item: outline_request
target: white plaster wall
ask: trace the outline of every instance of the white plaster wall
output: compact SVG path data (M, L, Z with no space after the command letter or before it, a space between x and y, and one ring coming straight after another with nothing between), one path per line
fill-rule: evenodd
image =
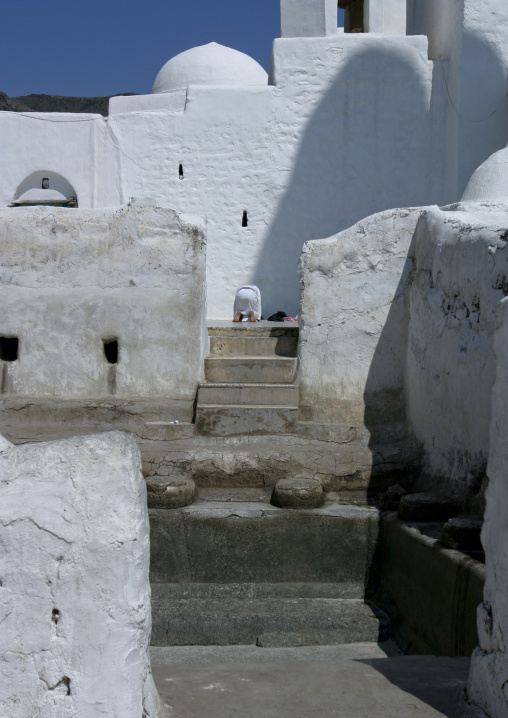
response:
M453 61L459 64L457 80L458 85L454 112L457 116L457 133L459 149L457 171L457 197L461 196L473 172L493 153L506 147L508 140L508 44L507 39L508 17L508 3L504 0L454 0L464 8L460 53ZM450 91L454 93L452 77Z
M379 33L387 35L406 35L406 0L364 0L364 24L365 32L375 33Z
M230 318L236 288L245 283L257 284L261 290L265 317L280 309L293 316L299 309L297 262L305 240L328 236L373 213L392 207L428 204L439 200L443 192L442 154L444 141L439 97L432 96L433 65L427 61L427 46L425 38L388 38L365 35L338 35L327 38L279 39L275 44L270 88L237 88L189 87L186 105L183 111L115 114L109 118L108 133L123 152L117 154L118 168L112 161L105 202L113 204L127 201L129 197L148 194L159 203L187 213L207 216L207 271L208 317ZM241 228L243 211L248 211L249 227ZM183 164L184 180L178 179L179 164Z
M422 209L385 211L370 217L329 239L305 243L300 263L301 304L300 313L300 380L302 413L304 418L321 421L350 422L354 426L384 423L403 416L403 392L409 316L408 289L412 275L411 242Z
M126 396L182 399L192 401L201 375L205 341L205 260L206 250L204 229L198 220L186 220L172 211L141 202L129 206L99 210L40 208L0 210L0 336L19 336L18 361L3 363L3 393L34 396L75 397ZM120 349L118 365L108 365L103 352L103 339L118 338Z
M127 718L159 718L162 708L152 678L148 651L151 627L149 571L149 525L139 451L132 435L117 432L42 444L11 447L0 439L0 620L3 630L0 651L0 714L6 718L41 716L48 718L98 718L104 716Z
M407 35L427 35L429 43L429 58L436 60L449 60L453 41L453 17L455 0L407 0Z
M92 207L96 204L95 191L95 174L97 162L97 155L103 156L104 152L103 147L106 121L101 115L81 115L61 113L19 113L0 112L0 135L1 141L0 164L0 208L7 207L12 201L19 185L34 172L46 170L59 174L69 182L77 192L79 206L83 208Z
M484 473L489 449L490 400L495 370L493 343L496 308L508 291L507 267L508 257L508 203L485 202L458 205L443 209L435 207L426 209L419 222L415 236L415 273L411 288L410 318L406 383L408 414L411 428L425 450L427 475L435 477L442 489L462 497L467 486L471 488Z
M305 37L333 35L337 33L337 0L281 0L281 37Z
M508 531L508 447L507 436L508 414L508 300L504 299L498 306L495 337L496 371L496 381L492 393L492 411L490 427L490 447L488 465L489 486L487 492L487 506L482 534L482 540L486 555L486 582L483 601L478 610L478 628L480 645L473 654L468 689L469 709L465 714L477 717L487 715L491 718L504 718L508 713L508 609L506 598L508 594L508 554L506 550Z

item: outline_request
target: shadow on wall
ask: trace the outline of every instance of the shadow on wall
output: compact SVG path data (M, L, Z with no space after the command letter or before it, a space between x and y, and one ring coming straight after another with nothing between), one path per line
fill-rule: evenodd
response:
M282 199L260 255L253 282L260 287L266 316L280 309L291 315L297 314L299 299L297 266L304 241L329 236L376 212L395 207L419 206L439 201L441 183L436 180L432 164L430 119L432 103L427 65L422 70L421 55L399 43L389 49L380 43L359 51L344 62L326 94L308 121L294 165L289 186ZM280 280L279 267L294 266L294 272L286 283Z
M459 127L458 134L458 198L462 195L471 176L478 167L495 152L506 147L508 140L508 71L507 62L496 45L486 42L484 37L472 32L467 32L463 34L460 85L460 106L458 110L455 102L452 111L456 114Z

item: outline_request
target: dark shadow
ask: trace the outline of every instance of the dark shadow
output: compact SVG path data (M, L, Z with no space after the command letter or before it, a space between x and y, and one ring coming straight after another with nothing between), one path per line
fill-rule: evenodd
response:
M463 697L469 671L470 662L468 658L455 658L428 656L405 656L400 658L363 660L357 661L373 668L388 679L391 683L410 695L414 696L448 718L462 718L464 709Z

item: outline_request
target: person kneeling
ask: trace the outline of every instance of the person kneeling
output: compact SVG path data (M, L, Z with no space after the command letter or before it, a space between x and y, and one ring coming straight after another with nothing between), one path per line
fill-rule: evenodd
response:
M261 317L261 295L258 287L253 285L243 285L237 289L234 304L234 317L233 322L248 321L253 322L260 321Z

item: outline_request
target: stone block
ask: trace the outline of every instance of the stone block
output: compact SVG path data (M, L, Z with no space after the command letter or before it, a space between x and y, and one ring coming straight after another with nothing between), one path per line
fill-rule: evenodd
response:
M483 524L483 519L475 517L456 517L447 521L442 530L440 541L446 547L458 550L462 550L481 551L483 547L481 541L481 531Z
M281 479L275 485L272 497L272 503L281 508L290 508L294 509L307 508L316 508L322 505L324 501L324 494L321 482L316 479Z
M2 638L0 652L0 716L7 718L25 718L38 715L47 718L86 718L98 715L127 718L159 718L162 709L152 678L148 651L151 626L149 571L149 533L145 484L140 471L140 454L133 437L125 433L112 433L9 448L0 441L0 577L0 616Z
M408 492L400 485L396 484L389 487L389 488L380 498L380 506L381 510L392 511L398 511L400 502L403 496L405 496Z
M403 496L400 501L398 515L401 520L411 522L433 522L446 521L457 514L459 509L457 504L448 498L428 493L419 493Z
M149 508L157 508L174 509L186 506L192 504L196 499L197 492L195 482L189 478L172 478L168 479L158 478L158 479L147 479L147 502Z

